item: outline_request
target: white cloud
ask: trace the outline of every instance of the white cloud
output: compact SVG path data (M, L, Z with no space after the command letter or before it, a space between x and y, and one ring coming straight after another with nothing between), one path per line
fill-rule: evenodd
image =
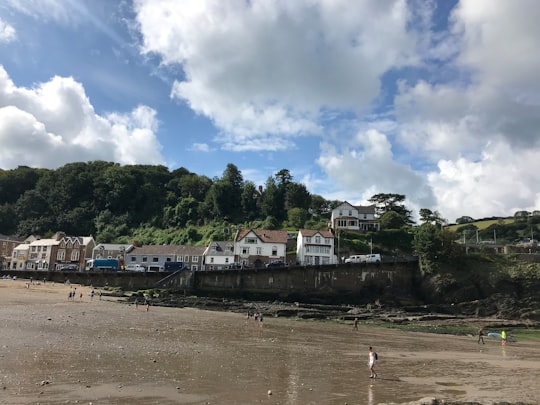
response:
M4 21L0 18L0 43L5 42L3 43L8 43L14 41L16 38L16 31L14 27Z
M427 179L437 198L437 203L434 207L451 221L464 214L477 218L488 216L513 215L516 210L538 210L540 175L536 165L540 151L540 73L540 28L537 23L540 13L535 1L496 2L480 0L460 1L452 16L452 25L445 41L453 41L459 51L446 67L455 70L454 78L443 83L421 80L413 84L401 82L395 101L399 145L404 147L426 166L435 165Z
M211 150L211 149L207 143L194 143L190 149L190 150L198 152L210 152Z
M56 168L66 163L76 161L102 160L113 161L123 164L141 163L154 164L162 164L161 147L155 135L158 124L155 111L145 106L139 106L128 114L112 113L105 116L96 115L82 85L71 78L56 77L33 88L23 88L15 86L5 70L0 64L0 154L0 167L8 169L23 165L38 167Z
M213 1L135 0L135 8L142 38L142 52L157 54L165 64L181 64L186 77L177 79L172 91L172 96L185 100L193 110L210 118L226 135L223 140L225 148L233 150L285 149L290 147L293 137L303 134L322 134L318 120L322 111L338 109L359 112L365 110L379 93L381 75L389 69L407 63L413 54L415 43L414 36L407 32L408 12L405 1L379 2L366 1L350 2L345 0L328 2L322 1L264 2ZM275 143L268 135L277 135Z
M392 152L392 147L386 135L376 130L368 130L358 133L342 151L338 151L335 147L329 144L323 145L322 152L317 162L320 165L337 188L347 190L346 194L334 192L327 190L336 199L347 200L352 203L364 203L376 193L395 193L407 195L406 204L411 210L435 205L435 197L420 174L414 172L410 167L396 162Z

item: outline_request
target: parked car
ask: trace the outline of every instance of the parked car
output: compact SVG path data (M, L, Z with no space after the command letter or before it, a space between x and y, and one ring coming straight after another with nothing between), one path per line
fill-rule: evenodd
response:
M272 267L286 267L289 265L285 262L280 260L275 260L277 261L272 261L266 264L266 266L267 268Z

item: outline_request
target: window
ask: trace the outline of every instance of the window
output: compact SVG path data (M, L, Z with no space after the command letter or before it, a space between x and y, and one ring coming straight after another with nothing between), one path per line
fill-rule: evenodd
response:
M65 259L65 251L64 249L60 249L59 251L58 249L57 256L57 260L62 261Z
M325 238L325 239L324 243L327 244L331 244L330 238Z
M142 257L142 262L147 262L147 257L145 256Z
M256 244L257 242L257 238L252 237L248 237L247 239L246 237L246 243L249 244Z
M315 242L316 244L320 244L321 243L321 239L320 236L316 236L315 238Z
M31 252L36 252L36 246L32 246L31 248Z
M349 210L349 216L352 216L352 210Z
M272 256L277 256L277 248L278 247L274 246L272 248Z
M311 243L311 237L306 237L305 240L306 238L306 243Z
M73 246L72 242L70 241L68 241L68 243L66 245L67 248L72 248Z
M249 254L249 247L242 247L242 254L246 255Z
M41 255L41 259L46 259L47 256L46 253L42 253Z
M225 263L229 263L229 258L225 258Z
M130 260L132 263L136 263L136 257L134 256L133 255L130 259Z
M210 259L210 263L214 263L214 257L211 257Z
M153 257L152 260L152 262L156 263L159 262L159 257Z
M79 259L79 252L80 254L79 250L73 250L71 253L71 259L69 260L74 261L78 261Z
M66 246L65 241L62 240L60 243L60 248L65 248Z
M262 253L262 249L261 247L257 247L256 249L256 253L257 255L261 255Z
M47 246L43 246L43 247L42 251L45 252L47 251Z
M196 263L197 262L198 262L199 257L197 256L192 256L192 262Z
M338 223L338 227L346 227L347 225L347 221L345 220L339 220L337 221Z

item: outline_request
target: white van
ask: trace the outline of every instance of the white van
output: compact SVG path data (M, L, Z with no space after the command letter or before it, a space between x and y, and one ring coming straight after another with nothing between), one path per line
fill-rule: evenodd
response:
M125 267L125 271L144 272L146 271L146 268L143 266L139 264L130 264Z

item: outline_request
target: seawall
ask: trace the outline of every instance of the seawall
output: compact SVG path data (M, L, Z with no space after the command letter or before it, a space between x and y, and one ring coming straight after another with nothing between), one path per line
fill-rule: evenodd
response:
M414 293L418 284L418 272L416 263L385 263L381 264L346 264L334 266L323 266L252 269L216 271L184 271L158 288L169 288L176 290L183 290L199 295L206 295L236 298L333 303L365 304L377 299L392 300L409 299ZM83 272L9 271L1 271L1 275L9 275L39 281L62 283L68 282L99 287L117 287L127 290L149 289L157 288L157 283L172 273L107 272L103 273Z

